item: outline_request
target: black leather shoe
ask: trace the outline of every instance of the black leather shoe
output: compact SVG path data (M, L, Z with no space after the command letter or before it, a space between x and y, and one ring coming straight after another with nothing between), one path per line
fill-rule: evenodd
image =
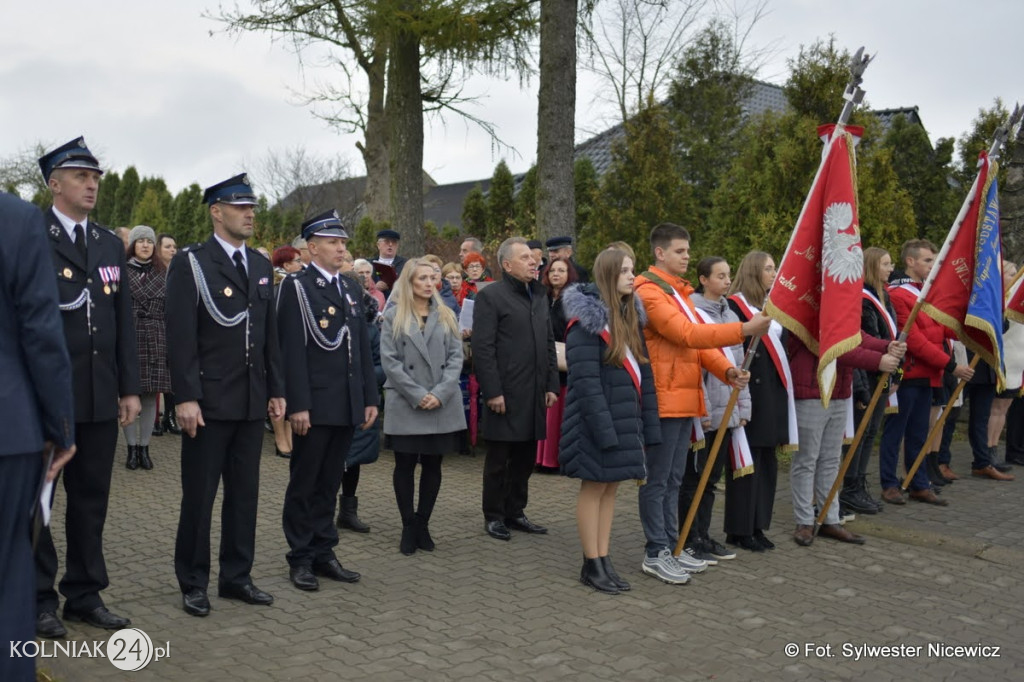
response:
M127 445L127 453L126 468L130 470L136 470L139 466L139 446Z
M292 453L290 452L284 452L275 446L275 451L277 456L282 458L286 458L287 459L291 457Z
M164 429L161 422L157 421L154 425L151 435L155 437L162 437L164 434Z
M1011 465L1024 466L1024 455L1009 455L1006 457L1005 464Z
M52 639L61 638L66 635L66 629L63 624L54 611L46 611L38 614L36 622L36 635L41 638Z
M602 563L606 574L619 591L628 591L631 589L631 585L620 577L615 570L608 555L603 557L599 557L599 559ZM586 567L586 563L584 563L584 571Z
M175 414L173 408L165 414L163 421L163 428L165 432L174 435L181 435L181 430L177 423Z
M500 521L488 521L485 525L486 532L493 538L507 541L511 539L511 534L508 528Z
M726 539L726 543L752 552L762 552L768 549L751 535L728 535Z
M65 607L63 615L66 620L85 623L102 629L115 630L121 629L130 625L131 623L130 619L122 617L112 613L104 606L101 606L86 612L79 612L70 610Z
M218 595L223 598L240 600L253 605L268 605L272 604L274 600L273 596L261 590L251 583L241 585L227 585L219 587L218 591Z
M292 583L299 589L305 591L315 591L319 589L319 582L309 566L297 566L290 569L289 577Z
M507 519L505 521L506 528L534 534L548 534L548 529L542 526L533 523L524 515L517 518Z
M320 575L339 582L354 583L359 581L361 576L358 572L346 570L335 557L328 561L314 564L313 570L316 575Z
M210 611L210 604L206 590L199 588L193 588L182 594L183 608L186 613L193 616L204 617L208 615Z

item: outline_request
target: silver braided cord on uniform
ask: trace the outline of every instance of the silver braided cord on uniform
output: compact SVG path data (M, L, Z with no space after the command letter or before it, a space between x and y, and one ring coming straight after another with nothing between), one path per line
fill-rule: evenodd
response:
M304 324L307 331L307 339L311 336L317 345L326 351L333 351L338 349L350 335L350 330L347 324L342 326L334 340L329 340L323 333L318 324L304 287L296 280L294 283ZM351 363L351 342L348 346L349 359Z
M77 298L73 301L66 303L59 303L59 310L62 312L68 312L80 309L84 306L86 307L87 321L87 329L90 335L92 335L91 316L92 303L90 290L86 286Z
M188 256L198 294L211 318L218 324L224 327L233 327L247 321L249 317L249 308L229 318L221 312L214 302L200 265L194 254L190 252ZM245 342L246 364L249 364L250 338L250 325L245 323Z
M243 311L229 318L219 310L214 302L204 275L195 255L189 252L188 256L198 293L211 317L218 324L225 327L233 327L248 319L248 310Z

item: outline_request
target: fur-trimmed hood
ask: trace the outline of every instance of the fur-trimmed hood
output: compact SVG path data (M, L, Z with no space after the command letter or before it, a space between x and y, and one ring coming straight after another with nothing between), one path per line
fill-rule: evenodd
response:
M601 299L596 286L592 284L572 284L564 291L561 296L567 320L578 319L579 324L588 332L595 335L600 333L608 323L609 317L609 312L607 307ZM647 317L645 309L639 298L633 293L632 300L637 312L641 328L647 325Z

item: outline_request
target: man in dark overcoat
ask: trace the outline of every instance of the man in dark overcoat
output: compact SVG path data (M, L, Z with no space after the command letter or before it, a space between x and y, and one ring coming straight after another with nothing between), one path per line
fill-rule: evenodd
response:
M557 401L559 386L554 339L549 320L549 308L544 287L536 280L537 264L525 239L514 237L502 242L497 255L503 279L480 290L475 303L471 346L477 379L486 405L482 418L482 434L488 445L483 474L483 508L486 532L495 539L510 540L510 528L530 533L546 533L547 529L528 520L524 511L528 501L528 482L535 463L536 441L546 436L546 409Z
M353 279L339 275L349 237L336 211L329 211L305 222L301 228L312 258L310 266L282 280L278 301L278 329L285 370L288 414L295 438L283 511L283 528L290 550L287 555L291 581L298 589L311 591L319 588L317 575L341 582L357 582L361 574L343 568L333 551L339 540L334 521L335 502L345 470L345 462L356 428L368 429L377 418L378 393L368 331L362 301L362 286Z
M208 204L214 233L207 242L182 248L171 262L167 279L166 325L168 338L173 338L168 357L178 422L183 432L181 454L182 498L175 549L174 564L186 614L206 617L211 609L207 594L210 570L210 535L212 510L221 477L224 481L218 596L257 605L270 605L274 597L253 585L251 573L254 557L260 459L265 418L280 419L285 413L284 382L277 332L271 262L244 243L253 233L256 197L244 173L207 188L202 199Z
M0 577L0 643L7 647L34 641L36 616L34 567L30 535L30 517L44 465L40 455L47 440L57 448L49 475L51 479L75 452L71 366L64 337L44 220L38 208L11 195L0 192L0 324L0 371L5 387L0 393L0 413L5 415L4 439L0 443ZM0 657L0 681L25 682L36 679L34 656L9 656L6 650Z
M130 295L125 278L126 258L122 240L87 217L95 205L101 169L81 136L45 154L38 161L54 202L45 218L66 342L72 366L77 457L63 471L64 488L67 498L65 520L66 550L65 572L58 587L65 598L63 617L113 631L128 626L130 621L107 610L99 593L109 585L102 542L119 427L132 423L141 410L138 358ZM54 588L59 560L48 527L41 532L36 557L37 581L37 635L49 638L61 637L67 632L56 614L59 598Z

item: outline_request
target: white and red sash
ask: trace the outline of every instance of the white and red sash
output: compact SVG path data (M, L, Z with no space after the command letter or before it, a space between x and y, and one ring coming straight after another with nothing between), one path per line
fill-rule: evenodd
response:
M870 302L885 322L890 334L890 338L894 340L898 338L898 330L895 321L881 301L873 292L865 288L862 294L864 299ZM885 413L894 413L898 412L898 402L896 392L889 394Z
M782 344L782 336L783 328L777 321L772 320L768 333L762 337L762 344L772 361L777 373L787 392L787 410L789 442L782 448L786 451L794 451L798 449L798 427L796 418L794 384L786 352ZM743 294L738 292L730 297L748 319L752 319L756 315L761 313L760 309L750 304Z
M630 377L639 397L642 401L642 382L639 364L630 348L626 344L625 349L626 356L623 365ZM610 348L611 342L610 328L606 324L599 334L600 337Z
M734 479L753 473L754 467L752 456L743 426L738 426L730 429L731 436L730 443L730 462ZM691 320L696 324L717 324L703 310L696 308L696 314L700 321L694 320L691 314ZM735 368L736 366L730 353L723 348L719 348L730 365ZM689 307L684 305L684 309L689 313ZM724 424L720 424L719 428L728 427ZM694 420L699 424L700 420Z

